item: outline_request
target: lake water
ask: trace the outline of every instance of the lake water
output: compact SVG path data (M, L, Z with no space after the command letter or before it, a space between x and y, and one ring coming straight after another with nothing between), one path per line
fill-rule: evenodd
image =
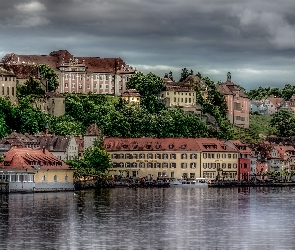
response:
M175 187L163 189L146 189L142 188L136 189L121 188L57 193L13 194L0 196L1 205L0 210L0 249L295 249L295 188L275 188L219 189L215 188L199 189Z

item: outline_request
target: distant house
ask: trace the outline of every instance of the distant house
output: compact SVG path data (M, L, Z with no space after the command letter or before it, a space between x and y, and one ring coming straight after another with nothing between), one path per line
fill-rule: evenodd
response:
M227 116L231 124L234 124L241 127L248 128L249 128L249 112L250 114L249 105L249 99L247 95L235 84L231 81L231 76L230 72L228 72L227 79L227 81L217 86L218 89L224 96L228 107Z
M263 101L254 100L250 100L250 112L253 113L257 113L262 115L266 115L268 111L266 106L264 105Z
M267 114L270 115L274 114L276 112L283 106L284 100L283 98L270 98L270 97L264 100L264 105L267 109Z
M172 109L179 108L188 113L201 113L201 109L200 105L196 106L196 93L193 86L191 84L184 82L174 82L168 78L164 78L165 88L166 89L162 91L161 90L160 97L164 102L167 108Z
M4 161L0 165L0 177L2 183L7 181L10 192L20 192L18 191L27 192L50 191L74 190L73 179L73 170L67 165L56 157L46 149L20 148L11 148L4 156Z
M123 99L130 103L135 103L140 104L140 100L141 96L139 92L135 89L128 89L122 93L121 96Z
M93 146L95 141L98 137L102 137L103 135L101 131L96 124L91 124L87 129L85 134L84 137L84 149L85 151L88 147L92 147Z
M238 180L250 180L251 164L251 157L252 151L247 145L243 143L238 140L228 140L224 143L232 147L234 147L239 151L238 168Z
M0 93L0 97L9 97L12 103L15 103L16 99L16 75L10 71L3 69L5 68L0 67L0 84L1 88Z
M1 140L0 139L0 144L9 145L10 147L27 148L44 148L48 150L61 160L72 160L77 159L79 155L78 152L78 146L74 136L59 136L47 134L43 135L40 134L36 135L32 135L26 134L24 135L16 132L12 132L11 134Z
M44 96L44 98L40 98L37 100L36 101L35 106L41 109L44 113L59 117L65 114L65 98L63 95L56 92L46 92Z

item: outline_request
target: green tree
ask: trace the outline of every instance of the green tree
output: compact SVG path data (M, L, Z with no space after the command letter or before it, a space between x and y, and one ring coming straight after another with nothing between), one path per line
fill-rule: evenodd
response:
M18 98L21 98L28 95L32 95L35 97L44 97L45 92L41 85L40 81L35 79L31 76L30 76L28 80L23 84L25 85L17 85L17 94Z
M286 110L280 110L273 114L272 118L270 122L273 127L278 131L278 135L283 137L295 135L295 116Z
M42 64L38 65L39 72L42 77L46 80L48 88L48 91L55 91L58 87L59 86L58 77L55 71L47 65L45 64Z
M187 68L183 68L181 74L181 76L179 82L181 82L185 80L188 76L193 75L193 70L192 70L189 72Z

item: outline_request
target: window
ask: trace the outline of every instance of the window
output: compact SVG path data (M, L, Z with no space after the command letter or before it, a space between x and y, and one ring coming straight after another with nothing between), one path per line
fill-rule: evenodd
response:
M187 159L187 154L181 154L181 159Z
M231 158L231 154L228 154L228 158L230 159Z
M190 168L191 168L195 169L196 167L196 163L190 163Z
M235 162L233 165L233 168L237 168L237 164Z
M187 168L187 163L181 163L181 168Z
M162 159L168 159L168 154L162 154Z
M65 181L67 184L68 180L68 175L66 175L65 177Z
M170 168L176 168L176 163L170 163Z
M7 87L7 95L9 95L9 87Z
M145 168L145 163L140 163L139 166L141 168Z
M176 154L170 154L170 159L176 159Z
M149 153L147 156L148 159L153 159L153 154Z
M222 158L226 158L226 154L222 154Z
M231 166L231 163L228 163L228 167L230 170Z
M222 167L223 169L226 168L226 163L222 163Z
M217 156L218 160L220 158L220 154L218 152Z
M155 154L155 159L161 159L161 154Z
M197 159L197 154L190 154L190 159Z
M134 159L138 159L138 155L137 154L133 154L132 157Z
M44 174L42 177L42 181L45 182L46 182L46 176Z
M15 95L14 88L13 86L12 88L12 96L14 96Z
M145 159L145 154L140 154L140 159Z
M162 163L162 168L168 168L168 163Z
M190 173L190 177L191 179L195 179L195 173Z
M207 153L203 153L203 158L206 159L207 157Z
M58 176L56 174L54 177L54 182L58 182Z

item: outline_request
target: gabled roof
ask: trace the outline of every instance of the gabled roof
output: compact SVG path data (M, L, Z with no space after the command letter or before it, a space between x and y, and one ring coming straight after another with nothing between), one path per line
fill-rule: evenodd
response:
M45 149L19 148L11 148L4 156L4 161L0 165L0 169L5 169L32 170L34 169L34 165L38 165L38 168L42 169L51 170L55 169L66 170L71 168L61 160L60 160L47 150Z
M284 98L268 98L265 100L269 100L276 108L280 107L281 104L284 100Z
M124 97L139 97L141 96L139 92L135 89L128 89L122 93L121 96Z
M245 144L238 140L227 140L231 143L232 143L241 154L251 154L252 152L252 150Z
M231 81L227 81L223 83L216 86L219 91L224 95L236 95L237 92L239 92L239 96L244 98L248 98L248 96L236 85L232 82Z
M69 136L64 136L46 135L48 136L43 136L39 137L40 147L41 148L46 148L46 149L51 151L52 152L64 152L67 150L71 137Z
M0 67L0 76L11 76L15 77L15 74L12 72L7 70L2 67Z
M87 129L85 133L85 136L101 136L102 134L101 130L98 128L97 124L91 124Z

